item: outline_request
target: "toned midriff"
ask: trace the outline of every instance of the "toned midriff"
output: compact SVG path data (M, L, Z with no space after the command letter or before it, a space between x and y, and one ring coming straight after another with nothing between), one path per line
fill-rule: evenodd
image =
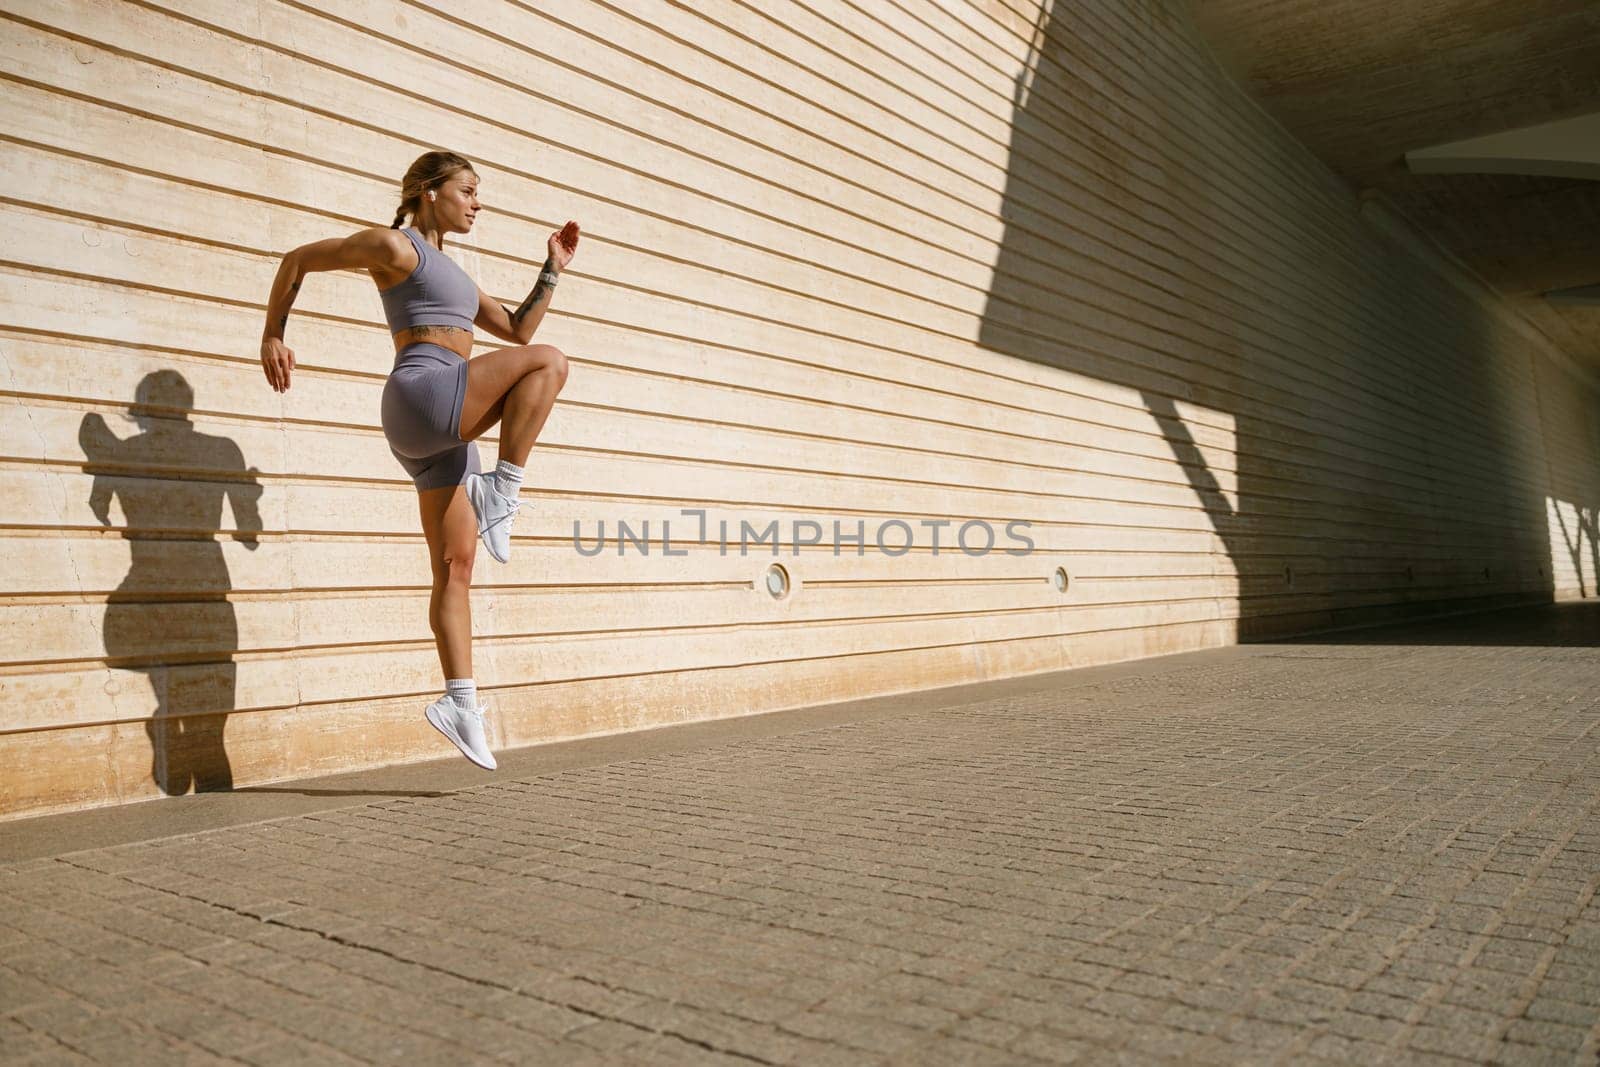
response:
M434 344L452 351L464 358L470 358L472 339L472 331L461 327L433 325L423 325L405 329L393 335L397 353L408 345L420 342Z

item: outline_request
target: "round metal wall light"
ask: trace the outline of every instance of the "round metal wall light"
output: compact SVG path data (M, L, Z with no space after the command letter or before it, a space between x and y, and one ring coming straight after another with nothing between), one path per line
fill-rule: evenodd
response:
M1058 566L1053 573L1051 580L1056 590L1061 593L1067 592L1070 582L1069 576L1064 566Z
M782 599L788 595L791 587L788 573L782 565L775 563L768 567L764 574L764 581L767 592L775 599Z

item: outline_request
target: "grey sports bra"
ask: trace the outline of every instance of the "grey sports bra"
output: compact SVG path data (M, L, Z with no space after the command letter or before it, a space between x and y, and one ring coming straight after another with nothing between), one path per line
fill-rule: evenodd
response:
M392 335L416 326L431 325L455 326L471 330L479 304L479 290L470 277L453 261L426 241L411 227L400 230L412 241L419 258L418 265L404 281L379 292Z

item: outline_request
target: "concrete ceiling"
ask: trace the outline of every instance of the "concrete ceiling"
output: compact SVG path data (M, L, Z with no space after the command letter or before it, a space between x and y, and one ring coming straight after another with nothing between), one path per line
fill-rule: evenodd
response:
M1600 373L1600 303L1592 299L1600 279L1600 144L1592 140L1600 115L1600 0L1190 0L1198 25L1221 65L1296 137L1358 189L1378 189L1410 220L1521 308L1528 318L1580 364Z

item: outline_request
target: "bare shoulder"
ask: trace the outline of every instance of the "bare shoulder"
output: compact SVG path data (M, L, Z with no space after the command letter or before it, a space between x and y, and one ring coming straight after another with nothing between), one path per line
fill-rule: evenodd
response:
M347 240L352 248L366 254L371 265L387 267L399 267L405 260L415 260L416 252L409 239L397 229L385 227L372 227L355 232Z
M418 254L410 240L397 229L386 227L373 227L356 232L345 240L351 252L360 259L382 287L402 280L418 266Z

